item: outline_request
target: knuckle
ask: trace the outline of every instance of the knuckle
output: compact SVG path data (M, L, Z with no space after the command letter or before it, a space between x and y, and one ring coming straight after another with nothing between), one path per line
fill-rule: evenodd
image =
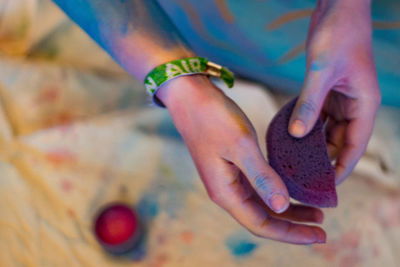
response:
M234 138L233 142L234 142L235 147L235 151L239 154L246 154L249 149L251 149L255 148L255 146L256 142L254 137L245 135L246 136L241 136Z
M272 217L268 214L266 214L264 218L260 221L254 222L253 226L247 229L252 233L252 234L258 237L265 238L270 238L272 237L271 230L271 221Z
M283 237L286 239L289 239L294 226L293 225L293 224L289 222L285 222L281 227L282 227L281 229L284 234L283 233Z
M224 207L225 199L222 194L216 192L210 191L208 191L209 198L210 198L212 202L213 202L219 206Z
M241 135L235 138L235 144L236 144L241 147L245 147L250 145L254 143L253 135Z

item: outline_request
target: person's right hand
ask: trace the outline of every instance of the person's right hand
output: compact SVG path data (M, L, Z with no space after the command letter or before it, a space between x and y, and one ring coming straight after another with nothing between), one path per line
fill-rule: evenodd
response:
M321 113L327 119L326 130L328 152L335 161L335 173L336 185L342 183L351 173L366 150L373 131L376 115L380 106L381 98L374 61L372 45L371 0L334 0L332 1L318 1L311 18L306 47L306 73L302 90L291 117L289 131L294 137L301 138L310 132Z
M323 219L323 214L319 209L300 205L290 204L288 192L280 177L267 163L259 147L254 128L246 116L237 105L209 81L207 77L199 75L176 77L157 91L157 96L166 106L177 129L180 133L188 148L202 180L212 201L227 211L242 225L255 235L279 241L298 244L324 243L326 239L326 234L320 227L294 223L290 221L320 223Z

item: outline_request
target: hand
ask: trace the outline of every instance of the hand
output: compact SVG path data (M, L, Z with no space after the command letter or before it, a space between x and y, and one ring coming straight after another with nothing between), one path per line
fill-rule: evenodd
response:
M318 227L292 223L291 221L322 223L323 215L319 209L298 205L289 205L289 196L286 188L278 175L267 163L258 145L255 130L248 119L238 106L204 76L195 75L180 77L172 80L158 90L157 95L166 106L170 113L173 121L189 150L203 182L211 199L230 214L241 224L253 233L258 236L291 243L306 244L325 242L326 236L324 231Z
M335 167L337 184L341 183L351 172L362 155L365 151L373 129L375 118L381 99L373 57L371 38L370 0L340 0L324 1L320 0L311 18L306 48L307 62L306 75L301 94L290 120L289 132L296 137L303 137L312 129L320 113L329 120L326 127L327 134L328 152L336 161Z

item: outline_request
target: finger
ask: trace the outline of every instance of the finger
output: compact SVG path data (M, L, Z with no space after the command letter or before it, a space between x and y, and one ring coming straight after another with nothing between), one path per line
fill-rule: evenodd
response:
M353 170L356 164L363 154L367 148L368 142L372 134L373 127L374 121L374 114L371 113L364 110L362 117L359 117L350 121L346 129L344 141L344 146L337 159L335 168L336 176L336 183L337 185L343 182Z
M286 210L290 204L289 195L286 187L279 176L269 165L266 161L257 143L251 139L252 140L247 140L238 147L242 148L237 154L238 156L234 162L245 175L253 188L257 193L266 205L270 207L275 213L280 213ZM247 150L245 152L243 148Z
M236 166L229 164L223 159L215 159L206 161L196 161L203 180L206 185L207 191L213 201L224 209L237 221L255 235L262 237L284 242L299 244L326 243L326 233L319 227L296 224L272 218L270 216L265 208L265 204L261 205L253 199L253 195L254 191L246 189L245 183L248 183L247 179L243 179L243 175ZM230 180L229 184L225 183Z
M319 227L315 226L311 226L293 223L285 220L281 220L273 217L268 214L263 205L261 205L252 197L244 200L232 199L232 206L227 207L226 210L235 218L241 218L237 221L254 234L258 236L284 242L296 244L301 244L326 243L326 233Z
M324 217L323 213L320 209L313 207L306 206L297 204L291 204L288 209L284 212L280 214L271 214L273 217L282 219L290 221L305 222L317 223L321 224L323 221Z
M225 202L229 202L230 196L235 195L243 199L247 198L254 192L243 186L243 178L241 177L239 168L232 163L223 159L218 156L211 156L200 160L196 157L192 157L208 194L211 200L218 205L223 208L225 207Z
M285 212L278 214L271 210L263 201L257 194L251 186L248 180L247 180L242 172L240 172L237 182L232 184L240 184L243 188L248 188L247 192L251 192L251 194L247 196L249 197L252 195L259 205L264 207L269 214L274 217L290 221L319 223L322 223L324 217L323 213L320 209L313 207L303 205L299 204L295 204L291 203L289 207Z
M347 125L347 122L343 121L344 122L338 122L331 120L329 121L333 123L328 123L326 130L327 130L327 135L326 133L327 139L327 148L328 154L331 160L336 159L336 158L342 149L344 145L344 142Z
M330 85L327 81L327 71L316 71L312 69L308 71L306 76L305 81L303 88L294 108L289 121L289 133L293 136L299 138L303 137L308 134L313 127L320 114L323 104L330 87Z

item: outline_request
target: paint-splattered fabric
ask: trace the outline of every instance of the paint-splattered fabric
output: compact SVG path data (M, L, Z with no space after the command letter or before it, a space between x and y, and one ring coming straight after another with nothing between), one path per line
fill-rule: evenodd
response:
M315 6L316 0L294 0L290 1L272 0L249 0L245 1L237 0L158 0L171 19L194 50L201 56L207 57L213 61L229 67L244 76L263 82L274 88L290 92L300 92L305 73L305 44L308 28L309 19ZM373 44L379 83L381 88L383 103L389 105L400 107L400 1L394 0L376 0L372 2L373 34ZM336 38L346 38L344 35Z
M0 5L0 100L0 266L45 266L96 266L189 266L251 266L378 266L395 267L400 265L400 142L399 109L384 107L378 115L376 128L367 151L351 177L338 188L339 208L326 210L324 227L329 235L326 245L295 246L257 238L251 235L226 213L210 201L184 143L172 123L167 111L149 106L151 102L140 82L135 81L122 70L56 7L49 0L9 0ZM142 260L135 263L115 260L104 253L92 234L92 219L98 208L111 201L122 201L134 205L148 228L147 239L141 251ZM272 94L262 85L239 81L233 89L225 91L245 112L255 126L261 147L265 154L264 135L269 122L278 109L288 98ZM26 22L12 24L9 19Z

